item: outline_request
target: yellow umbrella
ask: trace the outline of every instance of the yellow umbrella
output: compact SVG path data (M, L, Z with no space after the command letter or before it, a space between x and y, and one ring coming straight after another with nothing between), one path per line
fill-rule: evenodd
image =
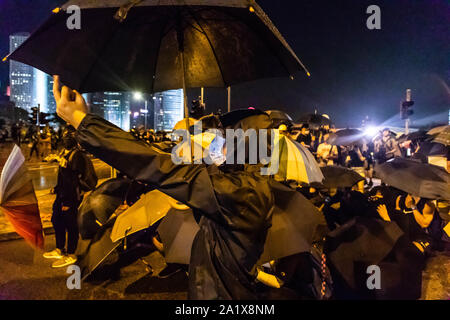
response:
M115 242L137 232L148 228L166 216L171 209L180 210L189 210L189 207L179 203L171 197L157 190L154 190L144 195L132 206L118 216L115 222L110 236L112 241Z
M275 176L276 180L287 181L293 180L299 183L309 184L315 182L322 182L324 177L317 162L311 152L301 145L278 131L278 134L275 134L274 150L272 152L271 162L268 170L269 174Z
M186 119L180 120L182 121L177 122L173 129L173 131L178 130L189 130L189 128L186 128L187 123ZM190 127L194 125L197 121L196 119L190 118L188 119L189 127Z

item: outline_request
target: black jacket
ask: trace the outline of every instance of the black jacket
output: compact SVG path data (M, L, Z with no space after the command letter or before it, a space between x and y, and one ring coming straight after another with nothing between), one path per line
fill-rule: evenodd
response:
M179 201L191 207L199 218L200 231L193 242L189 275L189 299L257 299L254 284L255 272L254 267L263 251L268 229L271 225L271 219L274 201L267 177L261 176L258 171L237 171L221 172L215 166L207 167L203 165L176 165L172 162L171 155L137 140L131 135L99 117L89 114L84 119L78 128L77 139L86 150L131 178L153 186Z
M64 166L59 166L57 181L57 184L54 189L57 196L57 199L61 202L63 206L74 207L78 207L81 201L80 179L85 169L85 163L84 156L80 150L75 149L63 157L68 161Z

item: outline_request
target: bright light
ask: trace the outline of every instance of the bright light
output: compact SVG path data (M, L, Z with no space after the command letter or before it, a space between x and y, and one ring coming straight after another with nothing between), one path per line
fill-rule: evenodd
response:
M371 127L367 127L364 132L366 136L373 137L379 133L380 129L378 127L374 127L370 126Z
M135 117L133 118L137 118L139 116L139 112L134 112L133 116Z
M143 96L141 92L134 92L133 96L134 100L140 101L143 100Z

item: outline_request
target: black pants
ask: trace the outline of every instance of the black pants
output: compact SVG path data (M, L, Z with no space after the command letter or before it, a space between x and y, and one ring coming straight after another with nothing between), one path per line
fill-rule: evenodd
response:
M38 147L38 143L33 143L32 148L31 148L29 157L31 160L33 152L36 152L37 159L38 157L39 159L40 155Z
M70 206L69 210L65 211L62 211L62 205L61 201L57 198L53 205L53 214L51 220L55 231L56 245L57 248L64 252L66 245L66 233L67 235L67 254L74 254L76 250L79 238L79 234L77 221L78 209L78 205L74 204Z

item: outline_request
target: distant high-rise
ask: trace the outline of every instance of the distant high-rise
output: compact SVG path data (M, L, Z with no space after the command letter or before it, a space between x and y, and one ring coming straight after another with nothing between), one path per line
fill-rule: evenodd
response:
M50 76L37 69L22 63L10 59L10 101L15 102L16 106L29 111L31 107L34 107L40 105L42 112L50 112L52 113L56 111L56 104L54 100L52 92L53 80ZM29 33L17 33L10 36L10 53L17 49L29 36Z
M34 68L19 62L11 60L10 63L10 84L11 88L10 95L10 101L15 102L16 106L24 109L28 111L33 107L34 78ZM10 43L10 53L16 49L28 38L29 34L27 33L17 33L9 37Z
M91 109L91 112L96 114L100 116L124 130L128 131L130 128L130 105L131 93L125 92L99 92L97 93L92 93L84 95Z
M155 130L160 131L171 131L177 122L178 122L184 118L184 107L183 90L169 90L155 95L155 102L154 107L155 115L154 122Z

